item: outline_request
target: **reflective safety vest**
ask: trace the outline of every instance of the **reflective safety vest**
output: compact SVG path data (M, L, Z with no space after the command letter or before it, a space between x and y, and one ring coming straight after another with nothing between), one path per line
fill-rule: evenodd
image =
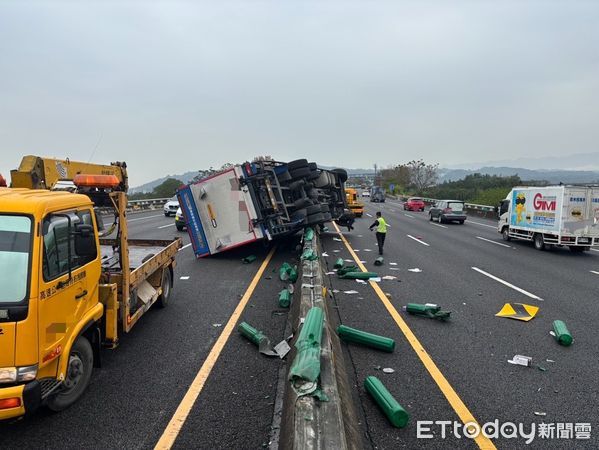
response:
M378 223L377 230L378 233L386 233L387 231L387 224L385 220L381 217L377 218Z

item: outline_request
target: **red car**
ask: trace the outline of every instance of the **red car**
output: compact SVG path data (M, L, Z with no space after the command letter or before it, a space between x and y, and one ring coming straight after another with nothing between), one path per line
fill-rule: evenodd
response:
M408 199L404 204L404 210L417 211L424 211L425 209L425 205L424 201L420 198L416 197L411 197L413 198L408 198Z

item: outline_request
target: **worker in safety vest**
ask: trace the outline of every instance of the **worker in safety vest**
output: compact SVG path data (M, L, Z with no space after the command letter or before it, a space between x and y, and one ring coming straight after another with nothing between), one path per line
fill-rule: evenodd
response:
M383 255L383 248L387 231L387 224L380 211L376 213L377 220L376 218L375 222L369 227L371 231L376 227L376 235L379 251L379 255Z

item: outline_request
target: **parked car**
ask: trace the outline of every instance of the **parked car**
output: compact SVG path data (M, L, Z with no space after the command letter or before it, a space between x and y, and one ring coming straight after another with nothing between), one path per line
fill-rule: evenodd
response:
M429 220L432 221L436 219L440 223L453 221L457 221L462 225L466 219L466 214L464 208L464 202L457 200L439 200L429 211Z
M172 215L176 215L177 211L179 207L179 202L176 196L168 200L165 204L163 208L165 217L168 217Z
M404 204L404 210L417 211L424 211L425 207L425 204L422 198L414 197L410 197Z
M178 231L183 231L186 226L184 217L183 216L182 209L179 207L176 212L175 217L175 224Z
M361 193L362 197L370 197L370 192L367 190L363 190Z

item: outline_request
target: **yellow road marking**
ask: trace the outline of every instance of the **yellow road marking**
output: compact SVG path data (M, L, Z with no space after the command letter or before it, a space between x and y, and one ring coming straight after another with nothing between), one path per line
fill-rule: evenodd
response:
M415 352L454 410L460 419L465 424L471 422L478 423L456 392L441 372L412 331L403 319L376 282L370 282L370 284L389 313L405 336ZM341 239L359 267L363 271L368 271L360 261L356 254L335 223L333 223ZM497 449L492 441L486 437L481 432L475 440L480 449Z
M273 248L264 260L233 313L196 376L155 447L155 449L166 450L172 447L182 428L194 404L202 390L208 378L235 326L271 259L275 252L276 248Z

